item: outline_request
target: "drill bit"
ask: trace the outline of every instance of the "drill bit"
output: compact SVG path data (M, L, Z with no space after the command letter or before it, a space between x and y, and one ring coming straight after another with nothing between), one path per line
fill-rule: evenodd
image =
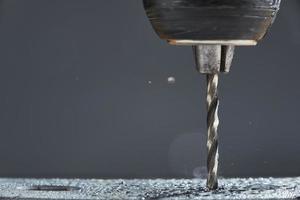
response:
M218 160L219 156L218 151L218 135L217 131L219 123L218 112L219 101L217 92L218 82L218 73L215 73L211 74L207 74L207 111L208 109L207 117L207 127L208 131L207 142L207 148L208 152L207 163L208 174L207 181L207 187L209 190L213 190L218 188Z
M194 47L194 52L196 60L196 64L197 70L201 73L206 75L207 79L207 129L208 133L207 138L207 149L208 153L207 160L207 169L208 173L207 182L207 188L210 190L214 190L218 188L218 160L219 156L218 149L218 133L217 133L219 122L218 113L219 101L217 87L218 89L219 73L225 73L229 72L234 52L234 46L212 45L199 45Z

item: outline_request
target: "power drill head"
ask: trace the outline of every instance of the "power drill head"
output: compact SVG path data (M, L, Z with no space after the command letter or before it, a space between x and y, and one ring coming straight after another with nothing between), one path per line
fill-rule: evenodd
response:
M209 44L222 44L245 45L255 45L266 33L276 16L278 9L279 11L280 0L144 0L144 6L148 17L155 31L161 38L167 40L172 44L188 44L193 45L198 43Z
M281 0L143 0L146 13L154 29L161 39L167 40L170 44L177 45L189 45L194 46L197 68L199 72L210 74L220 72L229 72L234 52L234 46L245 45L256 45L258 41L262 39L274 21L278 12Z
M192 45L194 48L197 69L201 73L207 74L207 126L208 130L207 143L208 156L207 157L207 167L208 171L207 182L207 187L210 191L218 188L218 128L219 122L218 113L219 101L217 89L219 80L218 75L221 72L229 72L233 57L235 45L256 45L258 41L262 39L273 22L279 9L280 0L144 0L144 6L148 17L154 29L161 38L167 40L170 44L179 45Z

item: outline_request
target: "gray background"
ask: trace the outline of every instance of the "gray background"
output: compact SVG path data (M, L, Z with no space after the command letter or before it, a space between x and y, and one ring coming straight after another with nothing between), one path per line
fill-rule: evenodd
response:
M153 31L144 13L141 0L25 0L1 0L0 22L0 177L60 177L117 178L192 177L205 176L205 142L206 136L205 77L195 71L190 47L173 47L160 40ZM300 176L299 100L300 96L299 84L300 18L300 0L284 0L280 14L268 37L256 47L242 47L238 48L231 73L221 77L220 94L221 98L220 115L220 143L221 175L226 177L271 176ZM176 78L176 84L168 84L167 79L170 75Z

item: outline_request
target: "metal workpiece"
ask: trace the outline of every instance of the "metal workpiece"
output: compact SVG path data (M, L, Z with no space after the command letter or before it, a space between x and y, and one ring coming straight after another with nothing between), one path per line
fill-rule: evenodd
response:
M173 200L192 200L239 199L291 199L299 199L300 195L300 178L254 178L244 179L240 178L228 179L220 179L220 189L213 191L208 190L202 186L206 183L204 179L174 179L170 180L162 179L142 179L130 180L118 179L112 180L108 179L104 180L100 179L85 180L81 179L0 179L0 199L30 200L69 200L73 199L80 200L102 200L106 199L119 200L130 200L137 199L152 200L156 199Z

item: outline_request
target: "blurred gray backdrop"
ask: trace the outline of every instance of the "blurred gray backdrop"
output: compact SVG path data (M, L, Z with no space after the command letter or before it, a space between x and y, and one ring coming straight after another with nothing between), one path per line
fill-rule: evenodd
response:
M156 36L145 16L141 0L1 0L0 5L0 78L0 177L61 177L114 178L197 177L205 176L206 134L205 77L196 73L191 47L171 47ZM268 36L256 47L238 47L231 73L221 77L220 134L220 142L221 176L229 177L268 176L300 176L300 136L299 132L300 66L300 0L283 0L281 11ZM177 81L172 84L167 81L168 77L174 77Z

